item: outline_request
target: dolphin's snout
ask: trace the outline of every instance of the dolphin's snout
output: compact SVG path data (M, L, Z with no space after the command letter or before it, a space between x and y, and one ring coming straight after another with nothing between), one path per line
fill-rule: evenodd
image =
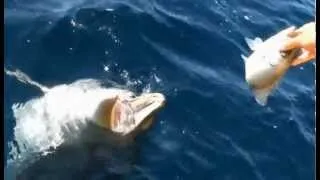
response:
M105 100L100 107L101 108L97 111L101 113L97 118L100 125L113 131L118 132L123 134L127 134L135 130L138 126L152 117L164 106L166 99L164 95L160 93L146 93L132 98L130 98Z

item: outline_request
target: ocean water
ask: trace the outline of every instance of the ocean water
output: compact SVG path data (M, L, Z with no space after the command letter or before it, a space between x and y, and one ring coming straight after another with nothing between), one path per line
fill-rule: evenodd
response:
M188 0L111 0L107 1L95 0L6 0L5 5L5 57L4 66L20 77L20 81L9 73L5 74L4 95L5 172L9 175L13 168L9 165L18 158L32 156L32 161L17 175L19 179L221 179L229 180L244 179L274 180L315 179L315 62L309 63L301 67L293 68L287 73L264 107L256 103L244 79L244 66L241 54L248 56L251 52L244 39L258 37L265 39L282 29L292 25L299 26L315 19L315 2L311 0L294 0L290 1L278 0L255 1L241 0L204 0L200 1ZM152 127L124 146L108 140L108 135L101 130L91 127L82 129L70 122L76 119L85 119L92 99L101 97L99 93L115 86L134 92L161 92L167 97L166 105L156 117ZM71 123L70 134L81 133L81 139L97 139L94 143L88 140L80 143L74 142L69 145L64 145L59 124L49 118L58 119L65 123ZM52 106L51 101L54 107L48 110L49 116L46 122L43 114L38 114L46 103ZM80 93L78 89L85 89L94 93L90 95ZM69 97L75 101L65 102L62 97ZM63 148L51 150L53 144ZM46 94L46 89L54 89L51 94ZM25 83L27 76L34 80ZM70 112L63 108L69 104ZM39 83L38 87L34 86L30 82ZM42 153L50 149L51 153ZM42 152L40 156L32 155ZM65 116L60 116L63 110Z

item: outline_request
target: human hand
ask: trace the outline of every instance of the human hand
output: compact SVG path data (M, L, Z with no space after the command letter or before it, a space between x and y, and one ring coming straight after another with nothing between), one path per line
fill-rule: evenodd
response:
M310 61L315 58L316 54L316 30L315 23L311 22L304 25L298 29L291 31L293 32L287 33L290 38L284 45L281 49L281 51L286 51L297 48L301 48L303 53L295 59L293 60L291 65L294 66L300 65Z

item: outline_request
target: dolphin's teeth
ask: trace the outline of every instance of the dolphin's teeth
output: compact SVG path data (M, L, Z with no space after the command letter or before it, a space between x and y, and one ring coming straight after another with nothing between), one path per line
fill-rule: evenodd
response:
M112 131L123 134L124 135L129 133L133 131L142 123L149 120L151 116L153 116L156 111L164 106L163 105L165 98L162 94L156 93L148 93L134 98L126 97L122 99L120 99L121 107L121 115L119 119L119 123L114 127L112 127Z

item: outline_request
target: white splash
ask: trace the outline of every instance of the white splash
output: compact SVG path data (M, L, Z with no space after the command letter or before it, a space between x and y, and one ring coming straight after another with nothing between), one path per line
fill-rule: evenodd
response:
M16 77L17 80L23 83L33 85L39 88L41 91L46 92L50 89L32 80L31 79L31 78L21 71L17 69L18 70L12 71L8 70L5 68L4 67L4 71L7 75L11 76Z
M104 65L104 71L108 72L109 71L109 67L106 65Z

